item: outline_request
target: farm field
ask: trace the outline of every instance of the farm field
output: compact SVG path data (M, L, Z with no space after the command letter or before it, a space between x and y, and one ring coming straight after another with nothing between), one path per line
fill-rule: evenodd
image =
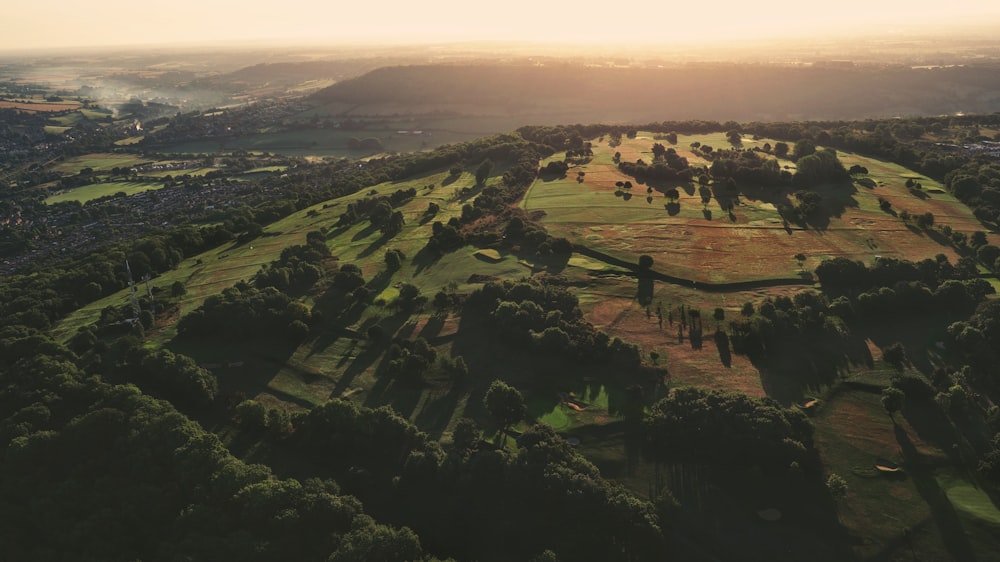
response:
M131 167L150 160L133 154L99 153L93 153L84 155L67 158L54 167L54 171L72 174L78 173L82 168L90 168L95 172L107 172L116 167Z
M0 109L15 109L31 113L54 113L68 111L72 111L80 108L83 104L75 101L57 102L50 102L43 100L0 100Z

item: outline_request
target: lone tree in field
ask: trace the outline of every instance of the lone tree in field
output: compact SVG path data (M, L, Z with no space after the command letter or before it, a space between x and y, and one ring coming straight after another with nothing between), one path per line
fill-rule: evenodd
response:
M484 397L484 405L491 416L499 427L504 441L508 429L513 425L523 419L526 413L526 409L523 397L517 389L500 380L494 380L490 386Z
M905 396L904 392L898 388L890 386L882 390L881 401L883 406L889 414L894 423L894 414L902 408Z
M476 184L480 186L484 185L494 167L494 163L488 157L478 167L475 174L476 180Z

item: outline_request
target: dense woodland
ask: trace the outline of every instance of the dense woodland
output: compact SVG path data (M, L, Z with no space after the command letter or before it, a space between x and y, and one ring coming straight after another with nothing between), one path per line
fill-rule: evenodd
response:
M431 206L425 215L434 227L420 258L431 261L468 244L564 260L575 250L515 205L539 174L560 174L560 166L540 168L539 161L563 150L586 156L588 139L629 135L639 128L662 135L651 162L618 162L618 170L639 182L687 182L720 191L792 186L803 191L795 208L781 209L787 221L811 223L810 188L864 174L841 166L836 150L849 150L897 162L941 181L993 232L1000 218L1000 167L992 157L969 155L914 138L950 127L961 127L971 141L981 140L975 129L1000 125L1000 116L984 116L846 122L664 122L627 127L607 125L534 127L417 154L293 166L282 177L270 176L211 225L180 221L135 240L107 244L94 254L38 264L29 272L5 277L0 292L0 558L14 560L582 560L664 560L677 550L678 501L664 485L644 499L608 478L547 425L532 425L518 434L512 427L527 420L523 396L515 386L493 381L482 398L491 426L462 419L449 441L436 440L388 406L366 407L341 398L299 413L221 392L217 376L183 354L149 347L143 337L153 318L129 322L129 311L110 308L63 347L46 334L67 313L128 286L125 259L136 276L168 272L184 259L225 242L251 242L269 224L298 210L388 181L440 170L474 171L479 192L458 217L438 222ZM955 233L951 241L962 259L881 260L872 265L835 258L815 268L820 289L744 304L740 316L716 324L715 342L765 369L784 369L803 379L834 380L838 363L857 360L858 342L874 324L919 320L932 326L961 361L927 378L899 377L891 387L953 420L975 445L975 470L996 494L1000 487L1000 399L1000 307L976 267L1000 271L1000 251L982 236ZM516 282L487 280L467 295L445 287L433 297L403 284L397 306L450 310L510 350L633 383L624 408L625 434L647 460L753 467L772 475L795 474L804 498L828 500L835 494L816 455L812 420L788 401L680 387L644 404L642 384L649 368L636 345L605 334L584 319L572 287L556 275L539 275ZM400 207L417 194L401 190L388 196L356 199L327 230L312 233L253 276L211 297L177 323L178 340L298 344L341 316L373 306L372 279L352 263L339 263L324 244L329 233L363 222L389 240L402 229ZM380 374L413 385L433 371L467 382L476 378L464 359L439 357L425 339L394 338L375 324L362 337L385 359ZM732 146L702 151L713 164L696 170L673 149L678 133L729 132ZM771 151L791 155L799 165L792 175L756 151L740 149L739 138L753 134L781 140ZM4 194L4 206L31 205L38 193L17 190ZM242 459L213 431L220 427L236 434ZM161 316L184 288L158 295ZM487 93L505 70L476 85L474 93ZM383 266L390 273L403 257L387 250ZM495 165L504 165L499 181L484 185ZM439 102L439 91L413 90ZM903 365L908 359L898 352L886 358ZM325 95L352 95L348 85ZM954 79L973 80L957 68Z

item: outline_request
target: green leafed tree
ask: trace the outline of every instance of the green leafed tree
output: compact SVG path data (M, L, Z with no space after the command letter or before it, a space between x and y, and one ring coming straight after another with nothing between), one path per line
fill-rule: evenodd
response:
M526 413L526 408L522 394L515 388L500 380L494 380L490 386L484 397L484 405L504 435L510 427L523 419Z
M494 167L494 163L488 157L480 164L475 173L476 180L476 184L481 186L484 185Z

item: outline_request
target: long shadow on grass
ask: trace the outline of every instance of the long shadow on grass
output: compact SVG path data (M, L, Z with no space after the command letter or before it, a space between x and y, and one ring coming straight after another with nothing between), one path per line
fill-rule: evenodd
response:
M428 399L414 421L420 430L426 432L434 439L439 439L449 424L454 415L458 403L463 394L458 385L452 385L446 394L435 394L433 398Z
M393 236L387 234L383 234L370 244L358 254L358 258L364 258L372 254L387 243Z
M313 407L311 403L279 391L273 390L267 386L281 370L287 367L287 363L298 344L263 339L242 343L235 343L215 341L181 339L176 338L166 345L172 352L187 355L202 365L216 365L210 370L216 375L219 385L220 395L228 395L241 398L254 396L259 393L266 391L282 399L308 407Z
M382 374L369 392L363 406L374 408L387 404L403 417L410 418L415 410L425 389L423 384L417 381L406 380L401 376L392 376L388 374Z
M383 355L389 343L389 339L404 323L408 319L408 315L396 315L382 319L379 323L383 329L384 336L379 342L370 342L354 359L338 380L332 392L331 397L339 396L348 389L356 377L374 364Z
M907 473L911 476L918 491L927 503L940 532L945 546L956 561L973 561L977 559L956 511L944 491L940 487L931 470L925 463L904 429L897 424L894 429L896 439L901 448Z
M842 366L843 358L829 354L817 354L817 350L801 351L786 350L774 355L780 360L765 361L750 359L755 367L759 370L763 387L767 395L785 406L801 402L807 394L831 384L835 381L838 374L838 368Z

